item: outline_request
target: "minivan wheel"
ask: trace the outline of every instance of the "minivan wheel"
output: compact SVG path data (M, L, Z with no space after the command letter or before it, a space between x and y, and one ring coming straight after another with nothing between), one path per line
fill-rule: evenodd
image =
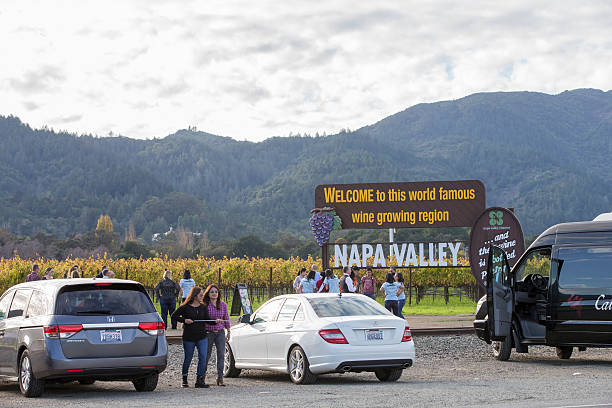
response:
M573 351L573 347L566 346L564 347L556 347L556 352L557 356L561 359L569 359L571 356Z
M378 380L382 382L390 382L397 381L401 376L403 371L400 367L400 369L389 369L381 368L375 370L375 374Z
M502 341L495 341L492 343L493 349L493 354L496 359L502 361L506 361L509 359L512 349L512 335L511 333Z
M19 387L22 394L26 397L38 397L43 394L45 384L43 380L36 379L32 371L31 360L28 350L25 350L22 354L20 360L18 373Z
M290 351L288 364L290 379L296 384L311 384L315 382L318 377L312 373L309 368L309 362L303 349L299 346L295 346Z
M149 392L154 391L156 387L158 382L158 373L154 373L149 376L132 381L135 389L139 392Z
M231 348L226 341L225 347L224 364L223 371L224 377L230 378L234 378L239 376L242 370L235 368L235 362Z

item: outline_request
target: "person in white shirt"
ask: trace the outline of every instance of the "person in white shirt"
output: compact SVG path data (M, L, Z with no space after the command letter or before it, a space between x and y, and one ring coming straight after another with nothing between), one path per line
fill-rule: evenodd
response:
M319 287L318 294L325 290L329 293L339 293L339 281L337 277L333 273L329 268L325 272L325 278L322 283L320 289Z
M316 264L312 264L311 269L311 270L315 272L315 278L314 278L317 283L321 278L322 277L320 273L317 271L317 267L318 268Z
M340 287L342 293L356 293L356 288L353 283L353 279L354 273L347 265L343 269L343 275L340 280Z
M293 283L293 288L295 289L296 293L302 293L301 290L301 283L302 279L304 279L307 273L307 272L306 268L302 268L299 272L295 279Z

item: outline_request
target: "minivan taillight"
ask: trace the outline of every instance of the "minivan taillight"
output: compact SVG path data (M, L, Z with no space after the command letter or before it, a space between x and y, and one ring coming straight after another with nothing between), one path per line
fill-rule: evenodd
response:
M348 344L347 340L343 334L340 329L328 329L326 330L319 330L319 334L326 342L336 344Z
M401 342L407 342L412 340L411 332L409 326L406 326L405 328Z
M44 326L43 330L47 338L56 338L54 339L62 338L60 339L68 338L72 336L82 330L83 328L81 324L73 324L69 325L54 325Z
M139 326L139 329L145 332L150 335L163 335L164 333L165 326L163 322L140 322L138 328Z

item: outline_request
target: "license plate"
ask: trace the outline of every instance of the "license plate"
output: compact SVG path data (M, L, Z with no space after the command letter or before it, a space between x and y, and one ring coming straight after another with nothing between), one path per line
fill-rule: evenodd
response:
M383 340L383 330L366 330L366 340L369 341L379 341Z
M101 332L100 330L101 342L104 343L117 343L122 341L122 337L121 330L102 330Z

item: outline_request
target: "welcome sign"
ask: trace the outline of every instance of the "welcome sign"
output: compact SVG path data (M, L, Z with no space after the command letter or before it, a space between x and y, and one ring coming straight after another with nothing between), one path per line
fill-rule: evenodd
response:
M365 267L370 265L374 268L384 268L388 266L419 268L428 267L465 267L458 264L459 254L464 252L466 245L462 242L422 242L416 243L399 242L388 244L353 243L349 244L333 244L334 250L334 268L349 266ZM393 265L387 265L387 259L395 258Z
M415 228L450 227L469 227L485 208L485 186L480 180L457 181L406 182L320 185L315 188L315 208L331 207L341 219L343 229Z

